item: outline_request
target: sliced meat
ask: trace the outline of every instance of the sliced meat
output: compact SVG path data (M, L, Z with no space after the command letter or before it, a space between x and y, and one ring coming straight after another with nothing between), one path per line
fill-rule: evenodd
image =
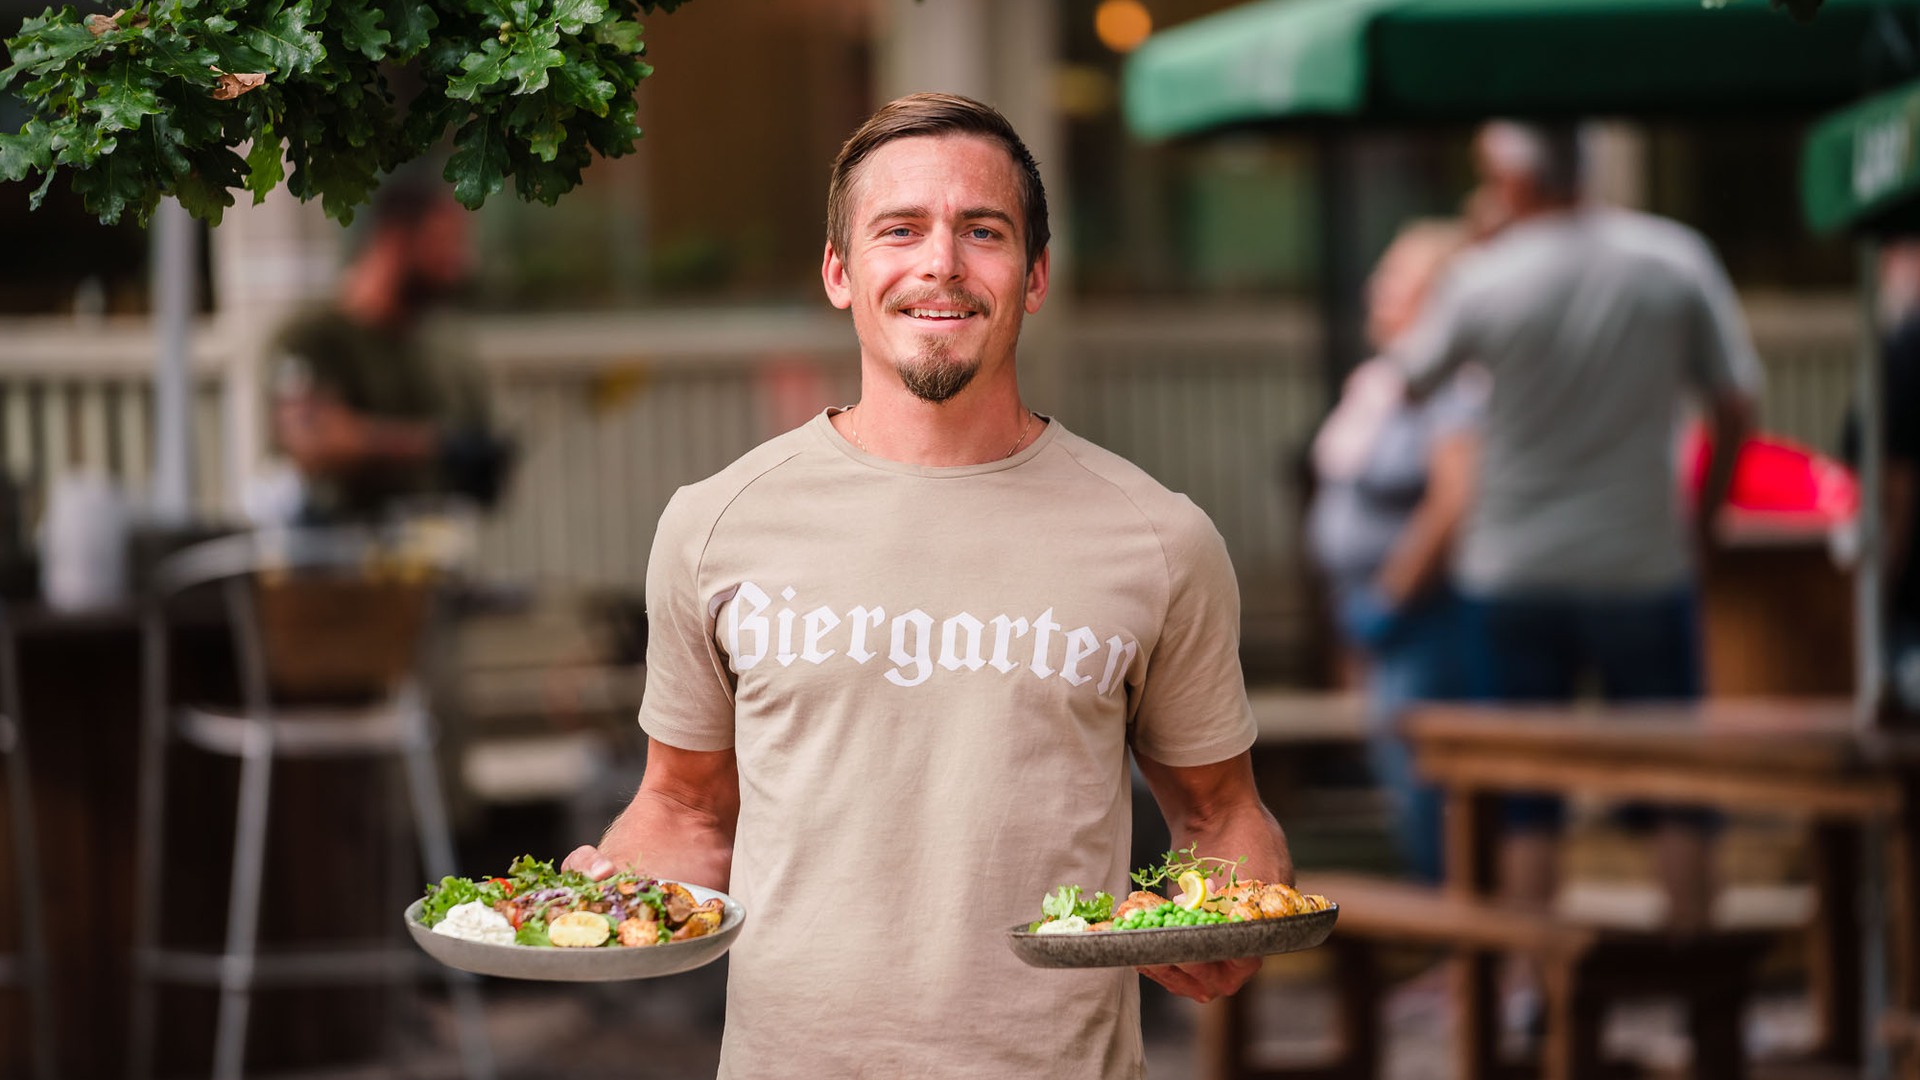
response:
M1150 911L1167 902L1166 898L1150 892L1136 890L1128 895L1116 908L1113 913L1113 919L1118 920L1136 911Z
M617 928L619 944L626 947L644 947L658 944L658 923L648 917L632 917L621 922Z

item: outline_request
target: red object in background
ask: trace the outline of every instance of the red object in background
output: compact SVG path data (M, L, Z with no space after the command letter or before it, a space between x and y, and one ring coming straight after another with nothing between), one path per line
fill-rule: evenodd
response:
M1728 507L1746 520L1787 524L1831 526L1852 520L1859 507L1859 494L1856 476L1842 463L1794 442L1774 436L1755 435L1743 446L1728 495ZM1690 495L1700 489L1708 462L1708 445L1703 424L1691 424L1683 435L1680 460L1686 490Z

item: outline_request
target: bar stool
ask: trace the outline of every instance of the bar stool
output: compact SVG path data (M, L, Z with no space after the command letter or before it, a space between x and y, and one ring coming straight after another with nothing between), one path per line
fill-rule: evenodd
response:
M424 969L417 950L400 936L397 909L389 939L376 947L330 948L261 955L258 943L273 766L280 758L394 758L404 764L415 834L428 879L456 873L450 826L433 752L434 730L420 678L433 623L432 604L441 584L438 573L396 549L393 539L355 528L244 534L204 543L174 555L157 569L144 625L145 711L140 759L138 863L142 902L135 914L135 981L129 1063L134 1080L152 1075L158 986L166 982L219 989L212 1077L235 1080L243 1074L251 994L258 985L341 985L414 981ZM220 952L194 952L161 944L159 904L165 879L166 750L173 739L241 762L225 946ZM184 596L210 594L222 602L232 635L241 696L238 712L173 701L169 687L169 612ZM444 968L457 1017L459 1050L468 1077L491 1080L494 1071L476 979ZM313 691L339 689L344 680L379 691L371 705L309 705Z
M0 985L22 988L28 998L32 1073L36 1080L52 1080L56 1074L53 1047L55 1033L46 950L45 923L41 906L45 890L38 863L32 808L31 774L24 737L21 732L16 644L10 623L0 618L0 755L5 757L14 874L18 893L20 949L16 955L0 955Z

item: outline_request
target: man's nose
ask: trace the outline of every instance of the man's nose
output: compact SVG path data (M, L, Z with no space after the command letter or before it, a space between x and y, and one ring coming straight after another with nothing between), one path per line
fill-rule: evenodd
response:
M957 279L961 274L962 264L958 242L953 235L943 230L937 230L929 235L923 246L921 275L924 279L938 281L949 281Z

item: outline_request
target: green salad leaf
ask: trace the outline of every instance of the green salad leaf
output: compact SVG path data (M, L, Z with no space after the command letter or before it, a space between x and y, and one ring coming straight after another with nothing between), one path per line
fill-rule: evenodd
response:
M520 945L546 947L551 946L547 922L539 918L530 918L522 922L515 934L515 942Z
M437 884L428 886L421 916L423 925L431 927L442 921L453 907L469 902L478 901L491 905L507 898L509 893L499 879L487 879L477 882L463 877L445 877Z
M1077 915L1090 923L1105 921L1111 918L1115 899L1105 891L1097 892L1091 900L1082 900L1083 890L1078 886L1062 886L1044 899L1042 905L1042 915L1051 920L1065 919Z

